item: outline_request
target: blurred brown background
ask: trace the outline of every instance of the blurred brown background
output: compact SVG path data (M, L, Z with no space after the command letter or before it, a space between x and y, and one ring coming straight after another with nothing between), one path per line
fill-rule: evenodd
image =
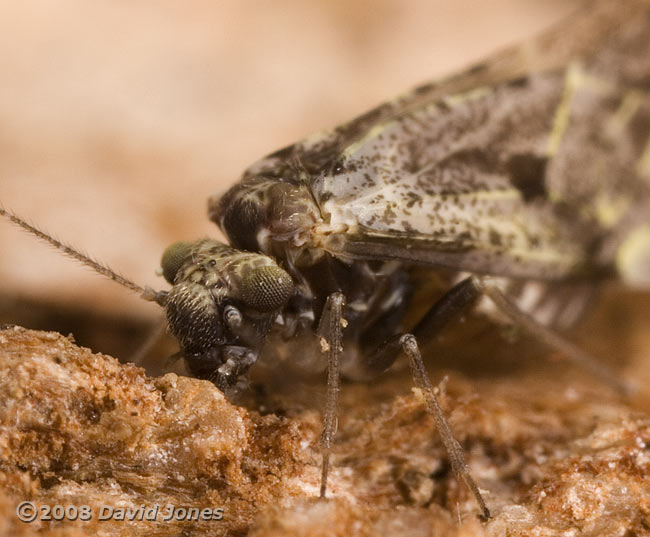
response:
M569 11L576 2L518 0L419 0L242 2L238 0L216 2L46 0L0 3L0 203L143 284L160 287L164 284L153 274L165 245L174 240L216 234L205 215L207 197L235 182L243 169L263 155L316 131L340 123L428 78L456 70L498 48L535 33ZM58 324L71 311L83 311L83 318L153 319L158 310L59 254L3 221L0 226L0 320L76 332L74 325ZM44 312L56 321L33 320Z

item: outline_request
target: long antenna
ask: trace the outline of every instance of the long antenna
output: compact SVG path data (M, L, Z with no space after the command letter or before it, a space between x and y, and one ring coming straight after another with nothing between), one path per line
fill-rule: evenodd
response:
M157 291L147 286L141 286L122 275L116 272L106 265L81 252L72 246L56 238L39 228L31 224L14 213L0 206L0 215L5 217L13 223L75 260L85 265L93 270L128 289L137 293L145 300L155 302L162 306L166 303L167 295L167 291Z

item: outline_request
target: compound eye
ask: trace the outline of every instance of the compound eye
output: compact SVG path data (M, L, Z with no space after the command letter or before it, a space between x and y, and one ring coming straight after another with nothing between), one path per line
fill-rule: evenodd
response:
M161 262L162 273L168 283L173 284L177 273L191 252L192 244L191 242L183 241L174 243L166 248L162 255Z
M242 316L240 311L232 305L228 305L224 310L224 318L226 325L231 329L229 330L234 331L241 326L242 322Z
M261 312L270 312L282 308L287 302L293 293L294 287L293 282L289 274L278 266L268 265L253 269L243 280L241 292L242 298L247 305Z

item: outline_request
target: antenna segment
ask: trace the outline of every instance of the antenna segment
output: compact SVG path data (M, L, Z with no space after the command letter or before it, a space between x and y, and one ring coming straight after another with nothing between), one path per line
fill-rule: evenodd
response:
M41 240L57 249L65 255L79 262L124 287L139 294L144 300L155 302L164 307L167 299L167 291L157 291L147 286L141 286L129 279L113 270L106 265L81 252L74 247L66 243L59 240L43 230L28 222L14 213L0 206L0 215L5 217L10 221L24 230L34 235Z

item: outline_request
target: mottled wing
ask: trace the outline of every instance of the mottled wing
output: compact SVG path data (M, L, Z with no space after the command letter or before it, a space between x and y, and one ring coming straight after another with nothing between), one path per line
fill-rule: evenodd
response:
M527 276L545 269L563 275L580 263L583 256L581 245L573 242L562 221L555 217L548 204L545 183L548 140L554 113L562 94L562 72L530 76L513 83L480 87L463 94L448 96L387 122L377 125L362 138L341 153L334 168L314 179L311 187L322 214L334 231L324 247L340 256L365 257L394 257L477 272Z
M649 200L648 182L641 165L650 130L650 10L647 2L630 2L622 4L599 4L595 12L585 16L581 23L599 29L598 40L578 39L578 43L589 43L566 67L545 69L494 83L506 73L494 67L485 67L493 76L475 78L476 69L437 88L432 84L425 99L412 96L406 106L394 108L392 113L374 112L383 119L367 123L364 117L338 129L340 133L352 133L322 160L322 152L312 152L307 141L300 159L310 172L308 183L328 228L314 241L338 257L377 259L389 258L521 278L560 279L608 269L611 259L599 259L608 231L625 219L625 206L639 205L639 197ZM601 26L604 12L617 19L609 26ZM498 56L496 64L513 63L512 56ZM541 67L554 67L555 60L547 60ZM449 87L464 88L450 94Z
M464 71L442 79L425 83L394 99L378 106L349 122L319 133L277 151L254 164L245 172L244 179L248 176L252 177L269 171L274 175L286 162L297 161L310 173L318 172L329 165L338 154L379 124L435 101L452 95L464 93L478 87L489 86L527 76L532 71L536 72L564 68L573 59L584 55L596 49L613 28L645 12L648 6L648 0L624 0L618 3L607 0L585 0L583 7L541 35L507 48Z

